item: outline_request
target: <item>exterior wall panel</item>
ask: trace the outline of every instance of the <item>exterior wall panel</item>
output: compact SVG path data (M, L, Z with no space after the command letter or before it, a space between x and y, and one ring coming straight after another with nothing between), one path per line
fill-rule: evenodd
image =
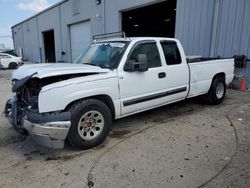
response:
M244 19L243 17L242 27L241 42L239 49L240 49L240 53L246 54L248 57L249 60L250 58L250 18L250 2L249 0L245 0ZM239 11L240 13L240 10Z
M200 55L208 57L210 52L211 38L211 34L213 21L213 17L214 11L213 12L214 4L214 0L177 0L176 21L176 38L180 40L182 44L187 55Z
M70 35L70 25L90 20L90 26L91 34L92 36L98 34L103 33L104 24L103 19L104 21L103 14L103 3L100 5L96 5L95 1L91 0L86 0L78 2L80 3L79 11L78 13L74 13L72 9L74 1L70 0L60 5L61 17L60 21L61 23L62 45L62 51L66 52L66 53L62 60L65 61L70 62L71 60L71 56Z
M187 55L193 55L231 57L235 54L246 54L250 60L250 0L177 0L176 21L175 35L181 42ZM42 32L50 29L54 29L55 38L56 58L57 61L64 61L71 62L71 57L70 34L69 29L70 25L90 20L91 35L121 31L121 12L127 10L145 6L154 3L161 2L161 0L103 0L99 6L94 0L65 0L53 7L13 27L12 30L14 38L14 44L16 49L23 47L24 57L32 61L39 61L39 48L42 48L43 60L44 62L44 54L43 37ZM215 10L219 3L218 15ZM27 33L27 22L30 28ZM74 1L78 3L77 8L74 4ZM61 51L65 52L65 55L62 55Z
M24 46L23 42L24 44L23 31L22 24L20 24L18 25L13 28L12 27L12 32L13 38L14 48L19 50L19 49L24 47ZM19 55L21 55L20 53Z
M34 18L22 24L23 32L23 52L23 56L26 57L27 60L33 62L39 62L39 43L37 27L37 18Z
M217 48L215 56L227 57L231 57L236 54L242 54L247 55L250 59L250 45L249 47L250 39L250 11L249 13L250 7L250 0L222 0L220 8L220 23L218 29L217 44Z
M38 25L39 43L39 45L42 49L42 57L43 61L45 60L44 41L43 36L43 32L50 30L54 30L55 49L56 61L62 60L61 59L61 36L59 11L59 7L54 7L54 8L47 11L41 14L37 17L38 21L37 20Z

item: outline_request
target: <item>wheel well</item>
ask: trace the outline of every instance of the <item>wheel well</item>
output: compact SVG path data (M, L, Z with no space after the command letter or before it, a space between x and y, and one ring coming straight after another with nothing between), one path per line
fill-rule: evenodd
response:
M15 62L10 62L8 66L10 69L10 66L16 64L14 65L19 65Z
M225 82L226 80L226 78L225 73L222 72L217 74L213 77L213 81L215 78L222 78Z
M219 73L215 75L214 76L213 78L209 89L208 92L211 90L212 85L215 78L220 78L224 80L225 83L226 81L225 73L221 72L222 73Z
M71 108L75 108L73 107L80 102L87 99L96 99L100 101L101 101L106 104L111 111L113 120L115 117L115 108L112 100L110 96L106 95L95 95L97 96L93 96L77 100L72 102L66 106L65 111L67 111L71 109Z

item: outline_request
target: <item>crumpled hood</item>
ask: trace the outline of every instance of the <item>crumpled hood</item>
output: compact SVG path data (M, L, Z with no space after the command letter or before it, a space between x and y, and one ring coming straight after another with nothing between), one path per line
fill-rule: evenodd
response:
M109 69L102 69L102 68L90 65L79 64L65 63L57 63L53 64L44 63L40 64L24 65L15 70L12 74L12 79L16 79L19 80L31 75L34 74L33 77L42 78L54 76L71 74L86 73L106 73L110 71Z

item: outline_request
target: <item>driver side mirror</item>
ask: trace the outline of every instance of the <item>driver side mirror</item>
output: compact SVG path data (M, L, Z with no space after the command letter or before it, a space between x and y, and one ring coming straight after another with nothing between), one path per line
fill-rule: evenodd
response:
M138 54L136 59L135 61L133 60L129 60L126 64L124 68L125 71L132 72L138 71L139 72L144 72L148 70L148 59L146 54Z

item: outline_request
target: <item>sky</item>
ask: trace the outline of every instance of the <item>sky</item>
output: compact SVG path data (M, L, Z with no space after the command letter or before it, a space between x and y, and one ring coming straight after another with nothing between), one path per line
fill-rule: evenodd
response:
M61 0L0 0L0 44L4 44L6 48L13 48L13 41L11 35L11 26L12 26L28 18L54 4L60 1Z

